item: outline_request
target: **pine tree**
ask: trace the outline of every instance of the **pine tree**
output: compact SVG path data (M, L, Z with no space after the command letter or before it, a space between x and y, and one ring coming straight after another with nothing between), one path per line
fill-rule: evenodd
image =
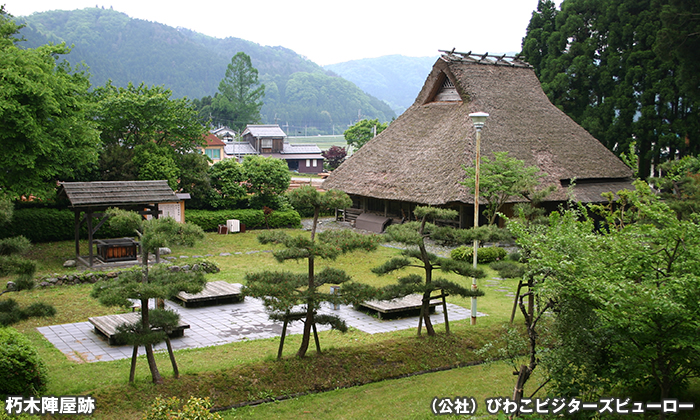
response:
M385 299L415 293L422 293L421 317L419 321L418 336L421 332L421 325L424 321L428 335L436 335L429 314L431 296L434 291L441 291L441 295L458 295L464 297L484 296L482 291L474 291L459 284L440 278L433 278L433 270L439 269L445 272L453 272L468 277L480 278L485 276L482 270L473 268L469 263L440 257L427 251L425 240L430 236L431 226L426 222L430 219L451 219L456 217L457 212L453 210L420 206L415 209L414 214L421 221L389 226L386 231L389 240L395 241L409 246L398 256L371 270L376 274L383 275L408 267L415 267L423 269L425 273L423 278L417 275L410 275L399 279L399 283L385 290Z
M377 296L378 291L368 286L352 282L350 276L341 270L328 267L318 273L314 272L316 258L333 260L342 254L360 249L371 251L377 248L378 237L374 235L364 235L348 230L327 231L316 234L318 219L320 210L351 207L351 202L347 194L333 189L323 193L310 186L304 186L289 193L289 200L292 205L311 206L315 209L310 237L292 235L279 231L263 232L257 239L262 243L276 243L283 244L284 248L273 253L276 260L282 262L289 260L308 260L308 270L306 274L297 274L290 272L266 271L246 274L247 285L243 289L244 294L262 299L271 319L285 322L277 358L281 357L288 322L303 320L304 326L302 341L296 356L305 357L310 341L311 332L313 329L317 353L321 351L316 329L316 324L324 324L341 331L347 330L345 322L335 315L319 315L318 311L322 303L340 304L357 303ZM330 294L319 291L320 285L342 285L342 292L338 294ZM294 311L294 305L302 305L302 310Z
M133 345L131 368L129 382L134 382L136 360L139 346L144 345L153 383L162 383L163 381L157 367L153 352L153 345L165 340L168 348L175 375L178 378L178 370L167 333L179 323L179 314L165 309L150 309L148 304L150 299L166 299L180 292L197 293L202 290L206 282L202 271L172 271L161 265L151 268L148 263L148 253L156 254L159 248L177 244L191 246L204 236L201 228L195 225L178 223L172 217L146 220L137 213L113 208L107 211L110 226L119 229L133 229L140 241L141 253L141 261L140 270L126 271L110 281L95 284L91 295L105 305L131 307L133 298L139 300L141 308L141 317L136 323L123 325L118 328L118 337Z

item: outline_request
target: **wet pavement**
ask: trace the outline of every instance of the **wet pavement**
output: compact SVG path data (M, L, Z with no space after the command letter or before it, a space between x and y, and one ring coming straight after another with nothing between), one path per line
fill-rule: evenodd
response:
M170 339L174 350L214 346L241 341L277 337L281 335L282 323L270 321L260 299L246 297L243 302L213 306L193 308L185 308L173 302L166 301L166 307L179 313L182 321L190 325L183 337ZM79 323L56 325L37 328L40 333L71 360L78 362L92 362L117 360L131 357L133 349L130 345L109 345L105 337L95 332L93 326L88 321ZM389 332L417 327L418 317L414 316L391 320L382 320L348 306L342 305L336 310L329 306L324 307L318 312L338 315L344 319L348 326L370 334ZM463 320L471 317L471 311L460 306L447 303L449 321ZM431 315L432 324L439 324L444 322L441 306L437 306L435 313ZM288 328L289 335L302 333L303 322L293 322ZM154 347L156 351L166 352L165 342ZM327 330L331 327L319 325L319 331ZM142 347L138 354L146 353ZM476 316L487 316L479 312Z

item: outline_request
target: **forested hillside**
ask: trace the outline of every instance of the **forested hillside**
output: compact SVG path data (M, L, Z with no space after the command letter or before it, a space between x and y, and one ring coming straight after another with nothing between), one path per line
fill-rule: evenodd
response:
M331 73L287 48L264 46L238 38L217 39L182 28L173 28L162 24L131 18L124 14L110 9L88 8L81 10L37 13L15 19L28 25L20 32L27 42L20 44L30 49L49 42L73 45L72 52L65 58L73 65L84 63L89 69L93 86L104 85L109 78L118 86L125 86L129 82L164 86L172 91L174 96L195 99L214 95L232 57L239 51L251 56L253 66L259 71L260 81L266 85L266 95L261 114L264 123L289 124L290 130L301 130L308 134L341 132L360 118L377 118L382 121L388 121L396 115L387 104L367 94L352 83Z
M400 114L407 108L412 105L439 55L436 49L436 55L432 57L409 57L398 55L394 55L356 60L324 66L325 69L330 70L355 84L364 91L387 102L396 114Z

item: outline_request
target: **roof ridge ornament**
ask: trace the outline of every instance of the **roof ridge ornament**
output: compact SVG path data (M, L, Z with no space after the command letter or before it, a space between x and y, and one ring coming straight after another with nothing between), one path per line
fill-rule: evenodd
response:
M488 52L484 54L475 54L471 51L467 52L455 52L454 48L451 50L437 50L442 54L442 58L447 61L460 62L479 64L493 65L528 68L533 68L533 66L520 58L519 55L513 56L509 56L505 54L499 55L490 55Z

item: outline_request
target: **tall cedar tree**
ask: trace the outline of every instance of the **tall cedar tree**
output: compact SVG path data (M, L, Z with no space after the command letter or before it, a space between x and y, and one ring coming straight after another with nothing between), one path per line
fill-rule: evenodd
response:
M266 271L246 274L247 285L242 291L247 295L262 298L271 319L287 321L303 320L304 326L302 341L296 356L304 357L309 346L311 332L313 328L317 352L321 351L316 331L316 324L325 324L344 332L347 328L343 320L334 315L317 315L321 303L326 302L333 304L357 303L376 297L378 293L375 289L361 284L351 282L351 278L343 271L327 267L319 273L315 273L316 258L333 260L342 254L361 249L368 251L375 250L379 240L376 235L363 235L350 230L327 231L316 234L319 213L323 210L350 207L352 203L347 194L333 189L323 193L310 186L304 186L290 192L288 198L292 205L312 206L314 210L313 222L310 237L290 235L280 231L266 232L257 237L261 243L283 243L284 248L273 253L276 260L282 262L289 260L308 260L308 270L306 274L297 274L285 272ZM319 291L319 287L326 285L339 285L342 284L342 292L338 294L330 294ZM285 331L284 331L277 357L281 356ZM302 305L302 311L294 311L294 305Z
M206 282L202 271L171 271L165 266L159 265L151 269L148 263L149 254L156 254L160 248L172 245L181 245L192 246L204 237L202 229L195 225L177 222L170 217L146 220L137 213L113 208L107 210L110 226L120 230L132 229L139 238L141 249L141 265L139 270L125 272L110 281L95 284L91 295L105 305L128 307L132 305L131 299L140 300L141 312L140 320L131 325L124 325L119 328L119 337L133 345L131 368L129 383L134 381L136 362L139 346L144 345L153 382L158 384L163 382L157 367L153 352L153 345L165 340L167 345L175 376L178 377L178 370L167 333L178 324L179 316L176 312L163 309L150 309L148 304L150 299L164 299L172 297L181 291L197 293L202 290Z
M652 175L652 169L667 159L700 153L700 112L700 99L696 94L697 84L691 89L693 77L680 78L679 74L688 76L688 68L698 59L690 58L682 65L667 54L660 56L656 51L668 49L658 47L661 41L671 49L674 58L686 48L677 42L684 40L689 47L697 43L697 34L682 33L690 28L674 24L668 27L668 21L679 22L678 13L683 15L682 21L697 26L697 17L677 7L672 8L654 0L615 0L607 1L567 0L561 4L561 11L557 11L552 0L540 0L537 11L533 13L523 44L522 56L533 65L545 92L552 102L616 154L627 152L633 140L639 160L638 175L644 179Z
M252 66L251 59L248 55L239 51L232 59L227 68L224 79L219 83L218 92L212 101L211 110L216 123L223 124L242 132L248 124L258 123L260 119L260 113L265 95L265 85L258 83L258 70Z
M429 336L436 335L430 319L429 307L432 293L439 290L446 295L458 295L464 297L484 296L484 293L441 278L433 278L433 271L438 268L444 272L452 272L468 277L482 278L486 274L480 269L474 269L470 263L440 257L427 251L425 239L429 237L432 225L427 224L428 220L443 219L452 219L457 216L457 212L453 210L418 206L414 211L415 216L421 221L389 226L386 231L387 239L407 245L406 249L401 252L401 256L393 258L382 265L371 270L376 274L383 275L408 267L417 267L423 269L425 274L423 279L416 275L407 276L399 279L399 284L386 289L385 297L403 296L414 293L422 293L421 319L419 320L418 335L421 335L421 323L425 324Z

